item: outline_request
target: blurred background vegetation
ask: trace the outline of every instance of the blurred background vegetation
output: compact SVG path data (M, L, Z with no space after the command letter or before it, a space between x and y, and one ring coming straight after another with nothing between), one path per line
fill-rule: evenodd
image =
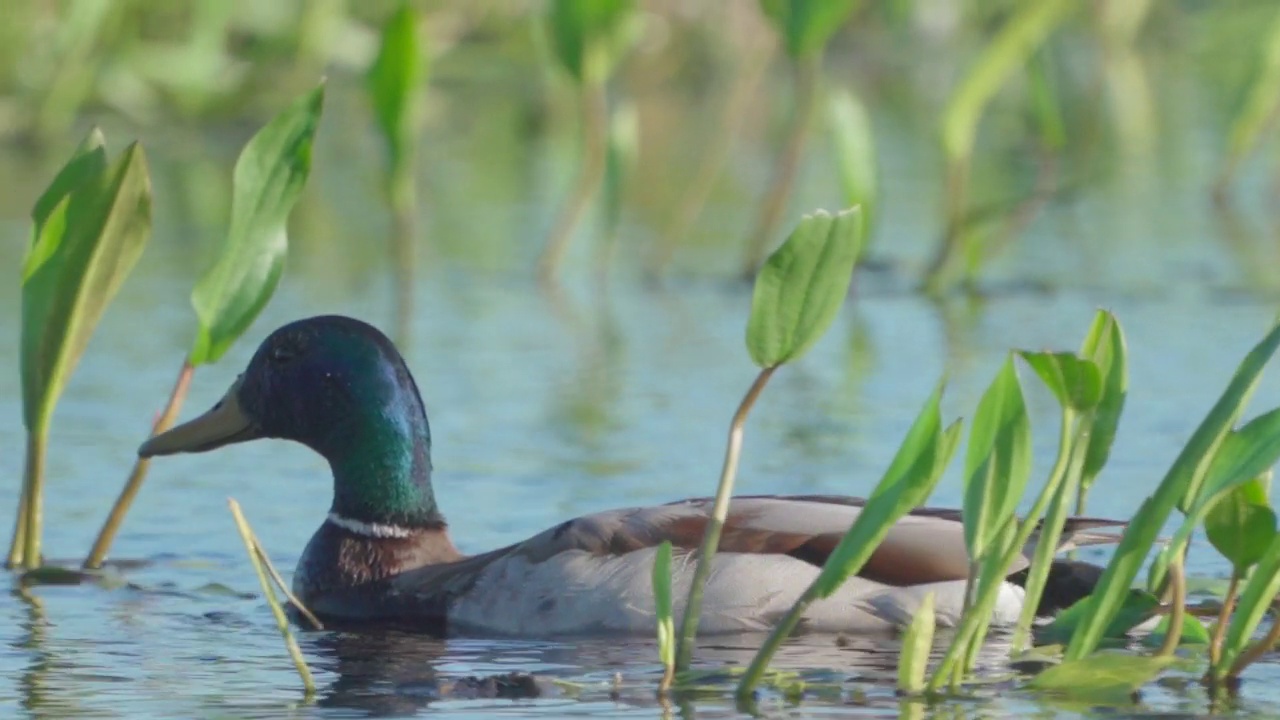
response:
M657 282L738 277L805 211L864 202L870 222L866 274L891 288L934 292L1112 286L1151 293L1206 280L1225 292L1280 290L1280 241L1271 207L1280 191L1273 122L1280 96L1280 6L1268 0L1099 0L1063 3L1028 20L1037 4L1009 0L831 0L848 11L809 75L776 22L779 4L771 0L630 1L598 98L557 57L557 2L490 0L412 2L424 64L413 167L415 255L398 255L388 239L397 220L386 210L386 149L367 84L384 24L402 4L393 0L182 0L5 0L0 33L0 261L15 267L25 248L33 199L91 124L101 125L115 147L137 138L146 146L156 190L156 239L175 271L193 277L210 262L226 219L231 164L246 138L290 99L326 76L328 98L312 179L291 221L291 272L350 290L369 286L407 256L426 274L461 269L531 279L594 153L589 103L605 107L608 139L599 191L575 224L560 278L589 278L602 270ZM971 152L958 151L953 133L967 121L977 123ZM767 208L790 153L793 166L776 211Z

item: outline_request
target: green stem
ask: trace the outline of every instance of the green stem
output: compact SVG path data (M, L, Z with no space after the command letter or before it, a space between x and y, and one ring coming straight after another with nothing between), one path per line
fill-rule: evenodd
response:
M28 505L29 499L29 483L27 479L28 471L24 471L24 476L16 516L13 535L6 565L10 570L21 566L25 544ZM30 453L30 448L28 448L27 464L31 464Z
M581 103L582 115L583 151L579 177L574 189L559 213L539 261L539 279L545 284L552 284L557 280L563 260L573 235L602 182L606 166L608 135L608 106L603 78L589 77L583 81Z
M1181 558L1177 558L1169 566L1169 577L1173 587L1172 611L1167 634L1157 655L1161 656L1172 655L1180 643L1185 616L1186 585Z
M809 133L810 120L816 105L822 58L819 52L796 60L794 67L796 78L796 94L786 141L775 165L769 188L761 203L760 215L748 245L742 273L747 280L753 277L765 258L770 242L776 233L798 172Z
M1222 643L1231 613L1235 603L1241 574L1233 568L1227 591L1217 619L1217 624L1214 629L1209 649L1209 665L1212 670L1216 668L1220 660Z
M737 686L735 696L740 699L749 697L756 686L760 683L770 661L782 644L790 635L809 606L818 596L812 583L776 625L771 633L752 660Z
M38 568L41 563L41 545L43 502L42 498L47 440L47 423L42 423L35 431L28 431L27 442L27 452L24 479L24 510L20 512L20 516L25 522L22 534L21 565L26 569Z
M82 566L86 569L101 568L113 541L141 487L149 467L150 460L139 458L134 465L132 471L97 536ZM194 368L188 357L183 363L168 400L164 408L154 421L150 436L154 436L168 429L177 418L188 391Z
M1236 660L1232 665L1227 675L1228 678L1237 678L1247 666L1258 660L1278 642L1280 642L1280 617L1273 618L1273 622L1266 636L1260 641L1246 649Z
M1071 493L1073 483L1064 481L1083 459L1080 452L1084 446L1074 431L1076 423L1075 412L1066 406L1062 413L1058 455L1047 482L1056 488L1048 514L1041 526L1041 531L1024 588L1024 603L1015 632L1011 648L1013 654L1025 648L1030 637L1040 599L1047 581L1048 574L1065 519L1067 500ZM1036 518L1032 515L1027 522L1034 522Z
M316 688L312 675L290 630L288 620L274 591L271 581L263 567L253 539L253 533L238 504L234 499L228 498L228 504L240 535L244 543L251 563L257 575L266 600L274 616L289 653L295 664L308 696L314 694Z
M743 438L745 421L752 407L777 367L771 366L760 371L741 402L731 422L724 462L711 517L705 530L694 575L691 582L688 598L681 622L677 646L675 667L677 672L687 670L690 666L696 635L705 583L710 572L711 560L717 550L735 479Z
M415 184L411 163L402 169L398 178L394 181L391 202L393 223L390 248L395 284L395 317L397 344L403 348L408 347L411 333L414 303L416 270L415 247L417 229Z

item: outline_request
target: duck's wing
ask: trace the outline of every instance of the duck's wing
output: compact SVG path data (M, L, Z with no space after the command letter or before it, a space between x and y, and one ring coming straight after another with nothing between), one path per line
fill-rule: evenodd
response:
M866 501L857 497L822 495L783 496L757 495L733 497L717 549L723 553L786 555L821 568L862 511ZM656 506L603 511L567 521L524 542L504 550L538 562L574 549L596 555L621 555L670 541L675 548L690 550L698 547L711 517L713 498L697 498ZM901 586L965 579L969 565L960 510L920 507L897 521L857 575L882 584ZM1083 546L1118 542L1124 521L1095 518L1069 518L1065 524L1057 552ZM1028 567L1038 536L1035 532L1009 572L1014 573Z

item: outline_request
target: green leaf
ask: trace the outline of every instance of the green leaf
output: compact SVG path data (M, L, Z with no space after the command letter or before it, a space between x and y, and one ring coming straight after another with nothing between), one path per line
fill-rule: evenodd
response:
M297 100L254 135L242 151L235 166L229 235L216 262L197 283L191 297L200 325L189 360L195 365L216 361L250 325L272 295L282 273L287 247L287 219L307 180L311 166L313 142L322 111L324 88L323 83Z
M1194 615L1184 614L1182 629L1179 645L1208 645L1211 639L1209 632L1200 619ZM1162 647L1164 640L1167 635L1172 617L1166 614L1151 632L1143 636L1141 640L1142 644L1148 647L1157 648Z
M1092 654L1085 658L1068 660L1048 668L1030 680L1026 687L1057 696L1088 700L1093 702L1126 703L1140 687L1157 676L1165 668L1178 661L1176 656L1146 656L1115 652Z
M745 343L753 360L760 367L774 367L799 357L813 345L829 327L847 294L856 260L862 245L860 210L855 207L840 212L834 217L822 210L803 217L787 239L767 260L756 278Z
M1019 351L1021 356L1054 394L1062 406L1083 412L1091 411L1098 405L1103 396L1102 376L1098 365L1091 360L1083 359L1072 353Z
M874 222L877 197L877 160L875 142L870 116L863 104L854 94L843 88L832 88L829 94L828 109L828 119L834 146L834 158L846 206L859 206L862 216L861 231L864 238L870 237L870 232Z
M1232 563L1235 573L1242 576L1262 557L1276 533L1276 515L1267 503L1265 490L1260 480L1255 479L1232 489L1215 502L1205 515L1204 526L1210 543L1226 558Z
M783 37L786 50L791 57L797 58L822 51L831 38L850 16L859 3L855 0L761 0L761 6L764 13Z
M1031 467L1030 427L1022 391L1014 366L1012 356L1008 356L1002 368L984 394L975 413L968 444L965 467L965 493L962 511L966 543L971 558L981 558L985 555L989 541L1013 514L1023 495Z
M940 383L926 402L884 475L869 497L862 511L828 558L813 586L819 597L830 597L849 576L858 572L898 519L924 501L935 487L956 447L960 429L959 421L941 431L940 399L944 385Z
M913 695L921 693L925 688L925 675L932 647L936 623L934 608L934 592L927 592L903 635L898 668L898 688L900 692Z
M1133 588L1123 597L1121 605L1113 619L1103 632L1103 638L1110 640L1122 639L1134 628L1152 617L1160 606L1160 601L1155 595L1138 588ZM1068 641L1079 626L1089 617L1090 605L1086 597L1062 611L1049 623L1037 632L1037 643L1064 643Z
M1225 636L1219 664L1209 670L1217 680L1226 677L1230 668L1244 650L1280 591L1280 532L1273 536L1264 554L1259 560L1241 592Z
M147 163L141 146L135 142L115 161L107 164L101 135L95 128L35 204L31 245L23 268L21 348L20 365L23 384L24 425L39 434L47 427L57 400L86 347L99 320L141 254L150 235L152 198Z
M1078 5L1074 0L1041 0L1037 2L1023 4L984 48L978 59L953 93L942 115L942 141L945 154L952 163L970 157L976 139L978 122L984 109L1014 71L1026 64L1031 55L1045 39Z
M1100 370L1102 381L1102 397L1095 409L1086 441L1088 445L1082 470L1081 486L1086 491L1107 462L1127 396L1128 377L1126 340L1118 319L1110 312L1099 310L1081 348L1081 356L1092 360Z
M675 660L675 633L673 617L671 585L672 543L664 540L658 547L652 572L652 584L655 598L656 628L660 659L666 669L673 667Z
M374 114L387 146L393 195L404 190L404 174L412 172L422 97L424 93L428 59L420 45L417 16L412 6L406 2L390 17L383 28L378 53L368 72L366 83L371 96Z
M616 228L621 219L626 190L638 160L640 137L637 111L634 103L623 100L613 114L610 123L606 155L606 164L603 188L603 207L604 223L607 228Z
M1228 386L1179 454L1154 494L1146 499L1130 522L1110 562L1088 600L1091 604L1088 620L1078 627L1067 649L1066 657L1077 660L1092 652L1101 638L1103 630L1113 619L1167 518L1181 499L1194 494L1197 476L1239 415L1256 385L1263 369L1280 344L1280 324L1275 324L1260 342L1251 349L1239 366ZM1149 588L1159 589L1164 577L1153 573L1149 581Z
M634 0L551 0L549 17L553 50L561 64L578 82L597 82L603 80L616 60L616 56L627 41L627 24L634 11Z

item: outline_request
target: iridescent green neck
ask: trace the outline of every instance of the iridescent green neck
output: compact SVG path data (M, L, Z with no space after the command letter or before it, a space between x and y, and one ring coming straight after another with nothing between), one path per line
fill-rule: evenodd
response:
M430 431L418 397L403 397L391 406L359 410L345 422L335 423L317 449L329 460L334 477L334 497L330 512L348 520L407 528L439 527L444 521L437 507L431 483Z

